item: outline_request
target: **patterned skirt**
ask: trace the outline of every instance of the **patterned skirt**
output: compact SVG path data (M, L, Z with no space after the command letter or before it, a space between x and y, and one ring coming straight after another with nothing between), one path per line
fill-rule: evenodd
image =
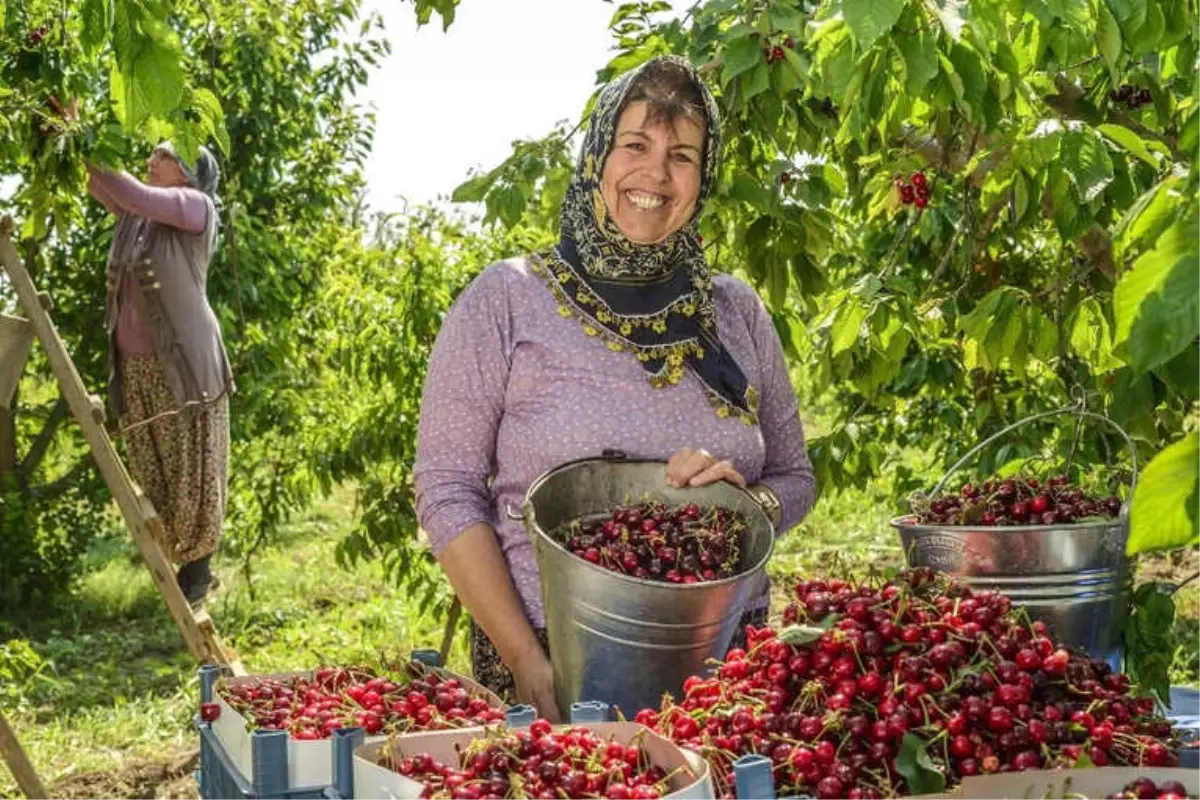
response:
M472 618L469 622L469 632L472 668L475 680L498 695L507 703L516 704L514 679L492 642ZM745 630L747 625L762 626L766 624L768 617L768 608L763 608L745 612L727 648L742 648L746 645ZM535 628L535 633L548 656L550 648L546 628Z
M122 355L120 364L125 410L119 419L131 472L162 520L166 541L159 542L168 560L182 565L213 554L219 542L226 509L228 473L230 420L228 394L207 404L189 406L178 412L176 399L168 384L162 367L156 356Z

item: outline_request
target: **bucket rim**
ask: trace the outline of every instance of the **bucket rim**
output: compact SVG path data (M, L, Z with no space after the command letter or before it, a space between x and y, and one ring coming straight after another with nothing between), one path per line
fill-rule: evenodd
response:
M1128 516L1122 516L1115 519L1101 520L1083 523L1059 523L1048 525L985 526L981 525L939 525L915 523L911 521L915 518L911 513L889 519L889 525L899 531L962 533L974 533L995 531L1007 534L1028 532L1041 533L1053 531L1128 528Z
M773 554L777 536L775 527L754 496L743 488L724 480L716 481L745 496L752 504L755 514L760 515L770 533L765 553L754 565L735 575L714 581L698 581L692 584L676 583L639 578L612 571L578 557L569 551L538 524L534 516L531 496L548 480L561 472L588 464L599 462L611 465L633 465L656 464L665 466L668 462L655 459L644 459L596 457L571 461L548 470L532 482L526 492L521 507L521 516L527 528L562 554L578 562L597 573L638 586L687 591L705 590L735 584L759 574L765 574L765 568Z

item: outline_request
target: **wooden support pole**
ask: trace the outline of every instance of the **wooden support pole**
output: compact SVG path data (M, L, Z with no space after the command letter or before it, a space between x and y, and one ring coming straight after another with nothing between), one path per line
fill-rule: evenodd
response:
M45 351L64 398L84 434L100 472L110 490L159 591L190 652L200 662L227 665L237 674L243 673L241 665L228 657L207 613L194 614L175 579L175 572L159 545L162 540L162 523L152 505L129 475L102 423L103 406L96 397L90 395L45 307L50 304L40 295L11 241L12 219L4 216L0 221L0 263L8 274L13 289ZM96 413L97 406L101 411L99 420Z
M14 777L19 788L30 800L49 798L49 794L4 716L0 712L0 754Z

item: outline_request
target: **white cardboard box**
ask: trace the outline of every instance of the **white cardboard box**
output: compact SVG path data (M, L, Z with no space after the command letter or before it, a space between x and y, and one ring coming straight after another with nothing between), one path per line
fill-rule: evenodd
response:
M366 744L355 751L354 758L354 793L356 798L382 798L386 800L417 800L425 785L377 764L377 759L388 747L392 747L394 758L413 753L425 753L445 764L458 764L457 745L464 745L480 732L476 731L461 730L402 735L387 741ZM644 726L629 722L606 722L556 726L559 731L573 727L590 729L605 738L628 744L640 734L653 763L670 773L678 768L683 770L671 778L671 792L665 796L677 800L711 800L715 795L708 763L693 752L683 749Z
M214 701L220 705L220 715L211 724L211 729L240 773L248 780L253 779L253 756L252 733L247 720L224 700L219 691L219 685L239 685L267 678L273 678L287 681L296 676L311 678L313 671L301 671L293 673L276 673L224 679L214 690ZM333 747L331 738L315 740L299 740L288 737L288 788L322 787L330 785L333 779ZM504 704L496 695L470 679L439 668L422 667L445 678L456 678L471 695L484 697L493 707L504 708ZM365 743L386 741L386 735L366 736ZM478 730L479 726L473 726L470 730Z
M988 798L995 800L1072 800L1076 798L1103 798L1122 789L1128 783L1143 776L1158 783L1176 780L1186 788L1190 796L1200 795L1200 771L1182 768L1130 767L1110 767L1106 766L1051 770L1036 770L965 777L958 787L944 794L921 796L928 799Z

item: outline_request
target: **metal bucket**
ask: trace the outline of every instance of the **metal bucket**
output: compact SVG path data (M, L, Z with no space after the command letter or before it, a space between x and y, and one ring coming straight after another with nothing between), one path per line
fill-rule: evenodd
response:
M1045 621L1054 639L1086 649L1093 657L1107 661L1115 670L1120 668L1124 650L1121 636L1131 596L1132 578L1125 552L1129 532L1128 501L1124 502L1117 519L1071 524L1001 527L920 525L913 516L901 516L890 522L899 533L910 566L928 566L955 576L976 590L1001 592L1028 611L1031 618ZM1132 464L1131 498L1137 479L1136 450L1123 429L1104 416L1069 407L1024 418L980 443L955 464L928 495L935 497L955 471L986 446L1030 421L1066 413L1107 423L1119 432L1130 449Z
M608 454L600 458L571 462L547 472L532 483L523 502L521 517L534 545L540 575L558 706L563 710L580 701L601 701L619 707L627 716L642 708L658 708L666 691L679 698L684 679L707 672L706 660L722 657L748 603L764 585L765 567L773 549L775 528L753 496L725 481L698 488L671 489L665 482L665 463L656 461L629 461L620 454ZM691 584L665 584L618 574L576 557L549 535L573 519L607 516L615 505L637 502L645 498L672 504L697 503L703 506L721 506L744 513L747 523L738 575L724 580Z

